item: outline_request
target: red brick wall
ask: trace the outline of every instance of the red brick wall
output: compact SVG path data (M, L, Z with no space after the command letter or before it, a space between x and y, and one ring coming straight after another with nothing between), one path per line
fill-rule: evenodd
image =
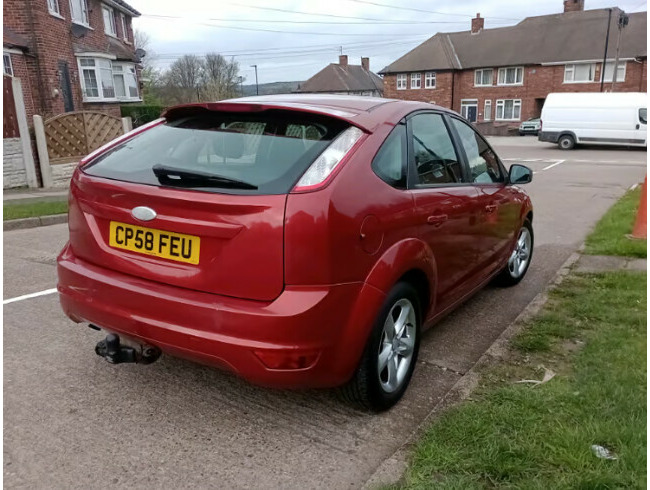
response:
M64 104L61 92L61 77L58 66L58 61L67 61L70 73L70 82L73 96L74 110L98 110L119 116L119 103L83 103L77 59L74 55L73 43L83 47L89 51L106 52L109 45L109 37L105 34L100 0L87 0L90 29L82 38L74 38L70 29L72 25L69 0L59 0L60 13L63 19L53 16L48 12L46 0L4 0L3 5L4 24L30 39L30 53L35 54L38 58L27 65L29 73L29 85L23 79L23 87L28 85L31 89L34 111L47 117L64 112ZM121 38L121 22L116 18L118 34ZM127 16L127 30L131 31L131 18ZM133 43L124 44L129 50L134 51ZM134 39L130 31L129 39Z
M35 106L29 73L29 70L26 56L22 54L10 53L14 76L15 77L20 78L22 87L24 103L28 122L30 122L35 112Z
M452 95L452 72L441 72L437 74L437 89L396 90L396 74L387 74L384 78L384 97L429 102L433 100L437 104L460 112L462 99L478 99L478 123L484 123L484 103L486 99L492 100L492 121L488 124L481 124L482 129L492 133L490 126L497 128L504 126L515 127L519 125L519 121L507 122L494 122L497 99L521 99L521 121L539 116L543 100L550 92L600 92L600 83L564 83L564 65L545 66L537 65L524 66L523 84L519 86L496 86L498 68L494 68L493 85L486 87L474 87L474 69L459 71L454 73L453 108L451 103ZM646 61L639 63L627 60L625 80L616 84L615 91L647 91L647 66ZM602 62L597 64L595 78L599 79ZM603 88L607 91L611 90L612 83L606 83ZM410 74L407 74L407 87L410 86Z

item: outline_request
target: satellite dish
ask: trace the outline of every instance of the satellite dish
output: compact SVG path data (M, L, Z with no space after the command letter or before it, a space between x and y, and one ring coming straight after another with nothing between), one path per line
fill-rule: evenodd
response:
M136 62L140 62L146 55L146 51L143 49L141 48L137 48L134 53L135 59Z
M85 36L89 29L89 28L86 27L72 22L71 27L71 32L74 37L79 38Z

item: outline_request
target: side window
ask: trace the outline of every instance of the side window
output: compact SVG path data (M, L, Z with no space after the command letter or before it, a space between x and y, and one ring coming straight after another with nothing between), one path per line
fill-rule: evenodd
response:
M639 109L639 121L643 124L647 124L647 108L643 108Z
M406 156L406 126L402 124L398 124L386 139L380 148L372 162L372 168L376 175L391 186L401 188L406 188L405 158Z
M505 177L503 174L496 155L490 148L482 137L470 126L466 123L456 118L450 118L460 138L462 146L466 154L470 173L470 181L473 183L488 183L505 182Z
M458 183L463 181L461 166L453 145L452 140L441 114L426 113L415 115L409 122L411 129L415 168L417 176L416 183L424 185Z

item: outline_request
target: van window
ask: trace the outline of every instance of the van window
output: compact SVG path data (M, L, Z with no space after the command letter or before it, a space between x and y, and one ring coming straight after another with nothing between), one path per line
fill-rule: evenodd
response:
M639 109L639 121L643 124L647 124L647 108L643 108Z
M327 117L298 114L287 111L266 111L261 114L211 112L180 118L150 129L102 155L82 169L90 175L123 181L158 186L184 187L202 191L235 194L283 194L288 192L309 166L340 132L348 127L348 123Z

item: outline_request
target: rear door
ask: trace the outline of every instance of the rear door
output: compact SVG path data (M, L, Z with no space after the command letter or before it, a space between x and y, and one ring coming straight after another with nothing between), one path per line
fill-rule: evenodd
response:
M506 172L495 153L483 137L471 126L461 119L454 116L448 116L460 150L464 155L469 173L468 179L477 192L477 211L478 255L479 275L481 279L490 275L503 264L511 250L520 218L520 205L516 199L516 191L507 185Z
M478 195L476 188L465 181L462 160L454 147L447 125L442 114L431 112L416 113L408 119L409 163L409 187L412 191L419 234L433 252L437 270L437 290L436 299L439 312L460 298L474 282L477 260L477 228L476 223L477 215L476 202Z
M170 285L229 296L268 301L277 297L284 288L283 239L286 196L297 180L313 161L348 124L331 118L309 115L298 116L288 111L266 111L256 114L228 114L208 111L198 116L188 116L148 130L102 155L77 171L71 185L70 242L74 253L80 258L104 268Z

